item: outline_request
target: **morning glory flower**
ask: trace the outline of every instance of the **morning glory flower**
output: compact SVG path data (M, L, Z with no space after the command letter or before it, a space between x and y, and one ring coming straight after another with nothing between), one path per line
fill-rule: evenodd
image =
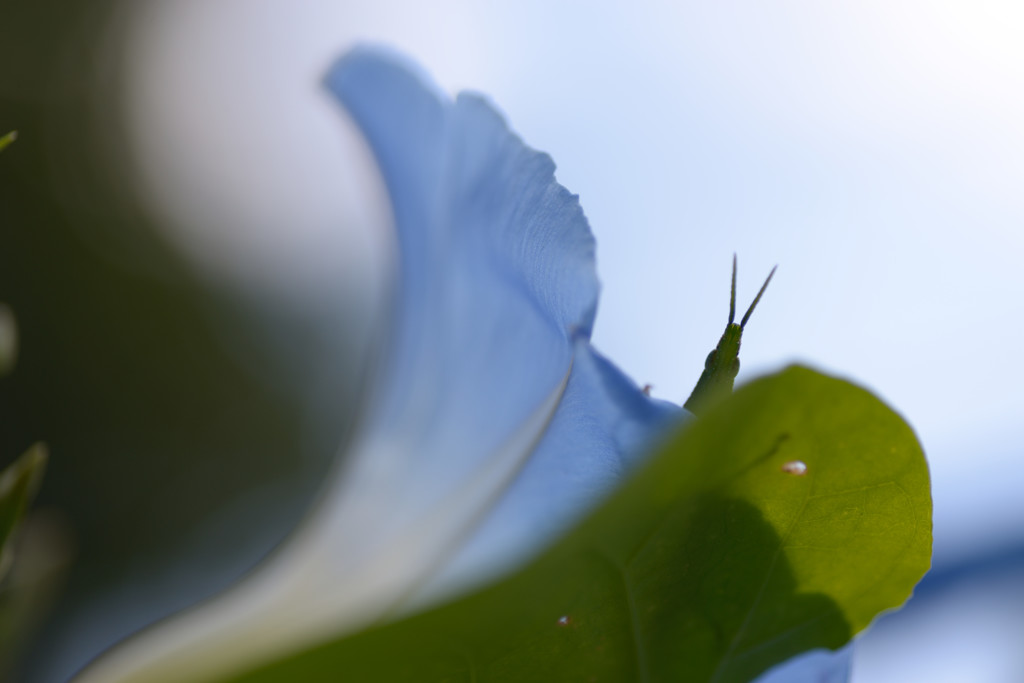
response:
M400 58L378 49L358 48L336 62L325 83L370 144L391 199L398 249L391 315L369 384L359 431L331 475L308 518L273 556L230 591L142 633L104 656L84 672L81 681L176 680L217 676L445 599L522 565L559 536L627 476L662 433L690 417L682 408L650 397L592 347L590 340L598 299L593 237L576 197L555 181L552 159L525 146L484 98L464 93L452 101Z

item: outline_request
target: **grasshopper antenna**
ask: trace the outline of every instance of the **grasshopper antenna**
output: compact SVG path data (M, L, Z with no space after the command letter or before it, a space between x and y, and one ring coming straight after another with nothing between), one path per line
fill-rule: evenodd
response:
M772 269L758 293L740 322L740 329L744 328L745 325L763 294L777 269L777 264ZM733 307L735 298L735 282L736 262L734 253L733 280ZM731 309L730 318L730 323L732 322L733 316Z
M737 257L734 252L733 262L731 292L730 302L729 325L733 324L735 316L736 286L737 268Z

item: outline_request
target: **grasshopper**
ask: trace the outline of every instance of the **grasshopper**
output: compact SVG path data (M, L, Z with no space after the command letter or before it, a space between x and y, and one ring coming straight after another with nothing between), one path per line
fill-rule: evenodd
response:
M731 393L740 367L739 354L741 338L744 327L776 271L777 266L773 267L757 295L738 325L734 322L735 316L737 259L734 253L733 261L729 321L716 347L708 354L703 371L694 389L683 407L696 415L702 414L712 404Z

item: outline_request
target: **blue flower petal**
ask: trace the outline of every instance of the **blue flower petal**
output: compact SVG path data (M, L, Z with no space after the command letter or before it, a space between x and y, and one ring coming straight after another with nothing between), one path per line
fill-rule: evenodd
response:
M516 432L520 425L563 383L572 359L571 338L590 335L598 293L592 237L576 198L555 182L550 157L526 148L482 98L464 94L454 103L437 94L395 57L364 48L349 53L332 69L326 84L353 115L374 151L392 199L399 246L399 267L391 345L385 355L367 431L406 441L407 448L393 449L407 471L407 487L397 493L411 510L440 501Z
M754 683L846 683L850 678L854 645L851 643L836 651L815 650L802 654L772 668L756 679Z

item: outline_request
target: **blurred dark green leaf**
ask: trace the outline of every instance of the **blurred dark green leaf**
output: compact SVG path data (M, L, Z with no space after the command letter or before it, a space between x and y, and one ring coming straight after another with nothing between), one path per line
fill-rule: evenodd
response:
M36 444L17 460L0 472L0 581L2 581L11 563L11 541L18 526L25 514L38 489L45 469L47 458L46 447L42 444Z
M39 488L48 460L46 446L40 443L35 445L0 473L0 681L17 680L9 677L18 652L38 626L53 598L60 570L66 566L69 557L67 536L59 523L43 521L36 515L28 516L28 511Z
M455 602L321 646L240 676L237 681L329 680L388 681L748 681L775 663L812 648L839 648L883 610L901 606L930 565L931 504L927 466L915 435L901 418L865 390L798 366L748 385L672 439L643 471L558 545L508 579Z
M17 139L17 131L11 131L0 137L0 152L12 143Z
M18 671L14 668L24 648L36 634L48 615L60 593L73 555L73 545L64 518L50 511L35 511L20 524L13 543L12 562L9 571L0 585L0 681L23 681Z

